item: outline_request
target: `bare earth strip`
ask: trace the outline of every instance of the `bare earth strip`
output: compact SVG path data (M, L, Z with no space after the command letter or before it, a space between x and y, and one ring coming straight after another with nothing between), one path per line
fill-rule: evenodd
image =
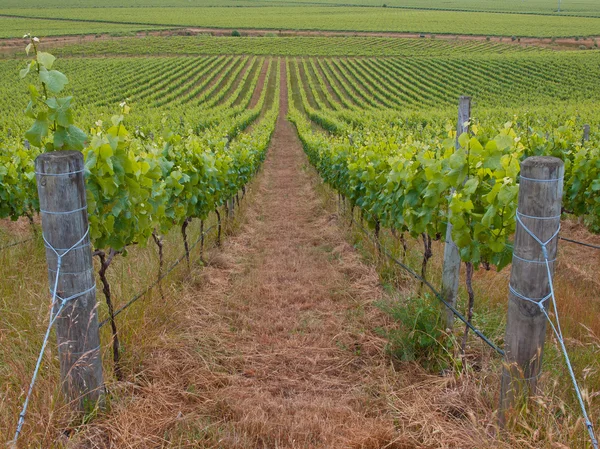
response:
M260 98L262 91L264 87L267 71L269 64L269 58L265 58L262 67L260 68L261 72L259 76L258 81L255 87L250 103L248 107L250 109L254 108L257 104Z

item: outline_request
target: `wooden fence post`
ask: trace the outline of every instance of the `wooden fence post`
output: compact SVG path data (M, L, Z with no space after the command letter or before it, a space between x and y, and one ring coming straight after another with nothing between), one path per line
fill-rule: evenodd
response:
M234 219L235 199L233 195L228 201L227 199L228 205L229 203L228 210L228 219Z
M590 138L590 126L589 124L585 124L583 127L583 142L588 142Z
M55 321L58 344L62 388L68 402L76 412L86 412L97 404L103 405L104 390L99 335L95 283L88 227L83 155L76 151L60 151L41 154L35 161L43 234L45 240L49 282L51 291L56 287L56 302L53 313L58 313L62 299L68 299Z
M452 239L452 225L448 222L445 242L441 294L445 301L453 306L456 306L460 274L461 261L459 251ZM471 97L465 96L461 96L459 100L459 105L457 131L455 146L456 150L460 148L458 139L461 134L468 131L469 127L468 123L470 119L471 109ZM447 306L445 309L445 329L452 329L454 321L454 314Z
M542 247L529 233L530 232L542 242L547 242L546 247L550 270L553 275L557 248L558 239L555 235L559 227L561 211L563 188L564 164L560 159L552 157L529 157L521 165L520 190L518 200L518 214L522 224L518 221L515 235L508 307L508 314L505 337L505 357L501 382L501 398L499 420L501 427L506 423L506 413L519 399L536 393L538 379L540 375L547 320L545 315L538 304L524 299L541 300L550 294L550 281ZM542 304L546 307L551 303L546 299Z

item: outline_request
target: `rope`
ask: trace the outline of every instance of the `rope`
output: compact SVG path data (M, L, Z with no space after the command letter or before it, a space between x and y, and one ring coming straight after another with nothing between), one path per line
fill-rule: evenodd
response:
M549 260L547 246L553 239L557 237L560 230L560 222L555 232L549 239L544 242L533 233L523 222L521 217L525 217L533 219L546 219L549 217L533 217L521 214L517 209L517 222L540 246L545 260L545 264L549 283L550 293L544 297L536 299L526 297L518 292L511 286L509 286L511 292L520 299L536 304L549 322L553 332L560 344L577 397L593 447L598 449L598 442L596 438L592 424L588 416L585 404L573 370L572 365L564 341L558 313L554 288L552 272L550 266L551 261ZM547 300L551 300L554 314L556 320L556 324L552 321L544 304Z
M29 387L18 422L16 432L11 444L16 446L16 443L21 433L24 424L28 406L39 372L45 350L49 340L52 327L59 316L65 307L69 302L86 294L94 290L96 285L84 291L65 298L59 296L57 291L63 257L73 250L78 249L86 245L80 246L89 235L89 227L81 238L69 248L64 250L60 249L56 249L49 243L43 234L42 236L47 248L51 249L55 254L57 258L57 262L56 275L54 283L54 287L50 289L52 299L48 324ZM58 305L56 312L53 309Z
M115 317L122 313L126 309L128 308L145 295L152 289L163 279L168 275L186 258L186 254L184 254L179 258L158 278L151 284L131 299L124 305L116 311L112 316ZM190 252L198 245L202 238L207 235L210 230L216 228L216 225L212 225L203 232L189 249ZM109 319L106 319L99 323L99 328L101 328L109 322Z
M548 179L541 179L531 178L520 175L519 176L519 177L521 180L525 180L533 182L538 182L542 183L547 182L552 182L563 181L564 177Z
M389 259L405 270L413 277L421 282L429 288L437 299L441 302L461 321L466 325L484 342L500 355L504 356L504 351L496 345L487 337L470 323L456 308L446 301L433 285L405 264L400 261L391 254L386 247L382 245L379 241L375 239L352 217L351 222L359 228L367 238L373 242Z

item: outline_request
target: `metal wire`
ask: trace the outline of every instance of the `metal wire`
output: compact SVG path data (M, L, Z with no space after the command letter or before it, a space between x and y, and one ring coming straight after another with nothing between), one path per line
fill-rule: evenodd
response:
M549 260L547 246L553 239L557 237L560 230L560 223L558 224L556 232L549 239L544 242L529 229L523 222L521 217L526 217L530 219L546 219L546 217L534 217L521 214L517 211L516 217L518 223L541 247L545 262L550 292L543 298L533 299L516 292L512 286L510 287L513 294L524 301L531 302L537 305L545 316L552 329L552 330L560 345L576 394L589 435L594 449L598 449L598 442L594 432L593 424L589 418L586 408L564 341L558 313L554 288L552 272L550 266L551 261ZM551 319L545 305L546 300L551 300L556 323Z
M53 251L57 258L57 262L56 275L54 283L54 287L50 290L52 297L49 320L37 361L32 377L29 388L24 401L21 413L20 413L15 434L11 444L15 445L21 433L24 423L30 399L41 367L42 361L50 336L51 330L56 320L60 315L65 307L69 302L86 294L96 289L95 283L91 288L63 299L57 293L63 257L72 251L78 249L83 242L85 241L89 234L89 227L80 239L68 249L56 249L48 242L44 235L41 235L47 247ZM58 308L55 312L54 309L58 304Z
M596 245L567 238L563 237L559 237L559 239L565 241L583 246L591 248L600 250L600 245Z
M152 283L143 290L134 296L125 304L114 312L113 317L116 317L144 296L151 290L163 279L173 271L186 257L186 252L181 257L176 260L163 274ZM217 225L212 225L203 232L189 249L190 252L198 245L202 238L208 234L208 232L217 227ZM108 318L99 323L99 328L101 328L109 322L109 318Z
M388 249L375 239L352 217L351 222L359 228L367 238L368 238L392 261L409 273L413 277L421 282L429 288L437 299L441 302L461 321L466 325L484 342L500 355L504 356L504 351L496 345L487 337L470 323L456 308L446 301L433 285L407 265L400 261L391 254Z
M4 246L0 247L0 251L1 251L20 245L26 243L30 241L35 240L35 237L33 236L26 239L8 244Z

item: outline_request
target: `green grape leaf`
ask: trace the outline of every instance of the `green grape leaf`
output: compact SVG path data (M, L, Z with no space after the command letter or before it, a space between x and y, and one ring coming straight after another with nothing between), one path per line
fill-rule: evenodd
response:
M483 167L486 168L496 171L497 170L501 170L503 169L501 161L502 154L498 152L495 153L490 155L489 155L485 158L483 163ZM486 148L487 150L487 145Z
M46 105L49 107L50 111L48 115L48 119L55 122L59 125L66 128L73 124L73 118L72 114L71 103L72 97L59 98L59 99L53 97L46 101Z
M43 67L49 71L52 67L56 59L52 54L45 52L38 52L37 55L37 62Z
M31 127L25 134L25 138L34 146L39 148L42 147L42 139L48 135L48 125L47 118L45 113L39 113L37 118L34 123Z
M74 150L81 151L85 147L85 143L87 139L87 135L80 129L73 125L69 125L68 127L59 126L57 130L54 134L54 145L56 149L65 150Z
M21 78L25 78L30 72L30 71L33 67L35 63L34 61L31 61L26 67L20 70L20 76Z
M35 119L36 117L36 115L34 109L34 102L30 100L24 112L27 117Z
M61 92L64 88L68 81L67 77L59 71L53 70L48 71L46 68L42 67L41 66L39 75L40 79L47 87L51 92L57 93Z

